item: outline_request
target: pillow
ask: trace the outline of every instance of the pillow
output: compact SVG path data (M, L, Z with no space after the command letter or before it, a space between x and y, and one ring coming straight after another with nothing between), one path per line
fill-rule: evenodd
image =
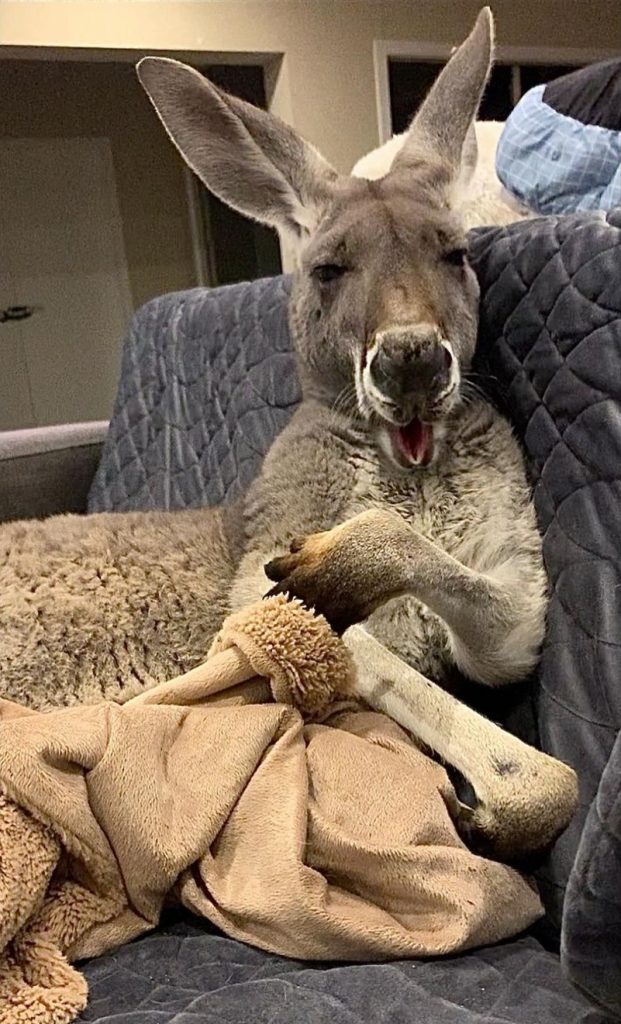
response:
M507 191L537 213L556 214L598 209L609 210L621 204L621 58L579 69L550 83L533 88L524 95L507 120L496 152L496 172Z

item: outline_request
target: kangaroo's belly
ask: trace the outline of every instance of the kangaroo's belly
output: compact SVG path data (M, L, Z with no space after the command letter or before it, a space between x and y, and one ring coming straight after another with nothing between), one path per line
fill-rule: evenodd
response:
M501 541L508 524L493 521L494 491L479 472L478 461L465 452L455 472L416 472L409 475L392 475L374 467L368 472L365 485L360 486L343 519L347 519L372 507L386 508L399 513L415 531L470 568L484 571L491 540L494 546ZM422 674L442 684L453 686L457 673L451 649L449 632L443 621L418 600L409 596L392 600L372 614L364 627L384 645Z
M371 508L387 508L399 513L416 531L469 568L486 573L497 561L499 551L528 541L533 527L528 518L518 530L510 509L526 505L528 494L520 451L508 425L489 407L484 405L465 408L438 462L427 470L399 472L382 458L372 439L348 438L346 425L339 433L334 433L334 415L316 407L302 408L278 441L247 504L248 546L231 591L231 609L236 609L262 597L272 585L264 573L265 562L286 552L292 538L332 528ZM376 611L364 625L376 638L418 671L446 685L456 678L449 633L444 623L413 597L395 599Z
M454 672L447 628L440 618L414 597L407 596L389 601L370 616L364 626L372 635L402 659L426 676L438 682L447 683ZM451 527L453 497L442 488L435 487L431 481L421 480L406 493L384 493L372 495L367 507L385 507L400 513L415 530L449 553L454 553L455 544L454 531Z

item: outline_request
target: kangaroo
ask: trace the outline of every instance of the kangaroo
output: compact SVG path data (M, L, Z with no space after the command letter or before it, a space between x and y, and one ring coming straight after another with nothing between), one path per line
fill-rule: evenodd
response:
M546 590L540 540L520 449L506 420L468 384L467 374L476 345L479 289L468 259L465 231L451 203L474 164L469 137L492 61L493 21L485 7L468 37L447 63L416 116L388 174L375 181L340 176L304 140L277 118L219 90L196 71L171 59L146 57L138 65L138 76L173 142L202 181L232 207L278 229L298 250L290 305L291 333L297 356L304 400L269 452L243 506L243 541L236 546L226 532L230 512L207 510L55 519L41 524L11 524L0 531L0 553L14 614L3 613L0 672L7 695L36 702L23 680L45 679L45 704L112 695L123 685L138 689L190 667L203 657L225 614L275 591L294 595L323 612L353 652L361 692L407 724L419 739L469 778L476 777L486 734L447 699L460 674L490 687L521 680L536 664L544 629ZM387 697L386 680L396 685Z
M546 590L539 537L520 450L506 421L468 386L466 377L477 341L478 285L468 261L464 227L452 208L476 164L473 125L492 62L493 20L484 8L467 40L453 55L418 112L386 176L372 182L338 175L308 144L275 118L219 91L195 71L167 59L145 58L137 73L173 142L204 183L232 207L280 230L296 248L300 259L290 301L291 334L298 357L304 402L273 446L245 504L245 552L230 590L233 610L259 598L275 580L274 592L288 592L320 610L345 637L368 688L402 673L404 664L420 676L453 688L457 671L478 682L493 686L522 679L535 665L544 629ZM438 735L422 735L419 721L418 734L438 752ZM452 737L439 753L450 760Z
M271 450L245 504L246 549L230 591L233 609L265 595L269 577L283 589L315 604L341 631L365 618L365 632L421 673L449 684L456 668L481 684L495 685L521 679L535 664L544 624L545 587L540 544L521 452L508 424L486 401L471 392L465 379L477 339L478 284L468 261L464 230L451 209L451 193L464 180L463 152L491 66L493 22L488 8L482 10L469 37L452 56L414 119L405 142L385 177L372 181L339 176L310 146L274 117L221 92L191 68L163 58L145 58L138 66L139 77L172 139L195 172L223 201L292 237L300 254L290 302L291 331L299 362L304 401Z

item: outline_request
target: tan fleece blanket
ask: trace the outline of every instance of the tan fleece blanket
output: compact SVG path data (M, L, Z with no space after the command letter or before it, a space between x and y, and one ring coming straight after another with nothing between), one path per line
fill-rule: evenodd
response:
M353 672L346 647L324 622L297 603L275 597L228 619L205 664L120 706L112 703L40 713L3 701L0 710L0 1024L67 1024L87 1003L86 981L70 962L102 953L155 927L165 902L179 902L237 939L286 956L313 959L373 960L443 954L501 940L529 926L542 913L538 897L526 880L511 868L474 855L460 841L446 806L453 796L445 770L418 750L390 718L364 709L349 698Z

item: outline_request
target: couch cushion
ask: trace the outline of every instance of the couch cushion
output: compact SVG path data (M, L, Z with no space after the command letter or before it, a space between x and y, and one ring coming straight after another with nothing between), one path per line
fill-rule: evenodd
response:
M102 447L108 424L104 421L87 422L0 432L0 522L13 519L42 517L64 512L82 513L86 511L88 494L101 457Z
M524 442L534 479L534 498L544 541L544 555L551 588L547 633L534 692L535 715L541 747L575 766L580 780L580 810L538 876L552 921L559 927L564 892L584 825L621 724L621 518L618 513L621 494L621 211L611 214L548 218L475 234L472 240L473 255L483 289L480 359L496 385L497 396ZM599 866L612 872L621 888L621 860Z
M566 974L581 988L621 1017L621 892L618 884L621 872L621 736L617 735L615 746L604 771L596 797L591 805L571 873L566 897L562 931L562 958Z
M558 958L542 949L532 937L474 953L427 962L400 962L383 965L327 965L305 964L262 953L185 920L86 966L91 1002L80 1020L105 1024L222 1024L362 1024L366 1021L405 1024L603 1024L607 1020L562 978Z

